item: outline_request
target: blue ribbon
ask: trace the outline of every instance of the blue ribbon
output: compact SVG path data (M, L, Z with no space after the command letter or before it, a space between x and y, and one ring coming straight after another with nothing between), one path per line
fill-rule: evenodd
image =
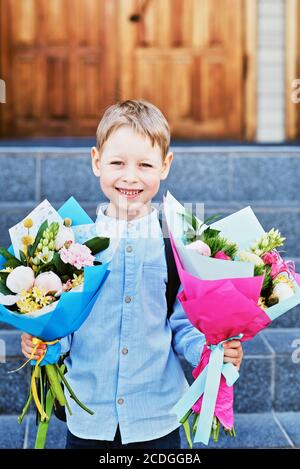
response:
M207 445L209 441L218 391L222 373L225 378L228 386L232 386L240 376L237 370L231 363L224 364L224 352L223 343L236 339L241 339L243 334L238 335L222 341L216 345L212 345L209 347L212 351L207 365L185 394L172 409L171 412L176 414L180 421L186 413L187 413L199 398L203 395L201 410L198 421L194 442L201 442Z

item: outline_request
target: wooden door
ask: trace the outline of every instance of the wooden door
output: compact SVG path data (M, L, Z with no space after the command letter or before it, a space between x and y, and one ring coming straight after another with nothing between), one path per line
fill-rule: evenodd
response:
M173 134L179 137L204 138L243 138L243 110L244 88L243 72L244 44L244 10L245 2L241 0L155 0L141 2L120 0L121 11L119 17L120 40L123 47L121 59L120 86L121 98L136 97L143 97L158 105L169 119ZM139 5L144 3L146 7L138 22L125 21Z
M6 104L1 106L2 116L2 135L7 136L20 135L24 136L37 135L43 136L54 135L58 136L73 135L94 135L96 125L105 107L117 100L116 47L116 0L1 0L1 77L6 81Z
M248 70L248 77L252 77L249 88L246 79L247 42L250 50L253 46L255 34L246 34L247 11L253 11L257 0L0 0L1 26L1 50L0 77L6 81L6 105L0 105L1 136L59 136L94 135L97 123L105 108L114 101L130 98L145 98L159 106L169 119L173 136L189 138L240 139L254 136L254 74L249 72L255 68L253 57ZM140 13L140 21L130 21L137 18Z

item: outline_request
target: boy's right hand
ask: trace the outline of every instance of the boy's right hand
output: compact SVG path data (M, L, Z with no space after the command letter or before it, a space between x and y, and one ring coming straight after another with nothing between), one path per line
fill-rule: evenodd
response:
M23 333L21 336L21 346L22 352L25 356L25 357L29 359L30 358L33 360L38 360L46 351L46 347L48 347L44 344L39 345L39 346L36 350L35 354L32 358L31 356L32 352L35 346L32 342L33 336L27 333Z

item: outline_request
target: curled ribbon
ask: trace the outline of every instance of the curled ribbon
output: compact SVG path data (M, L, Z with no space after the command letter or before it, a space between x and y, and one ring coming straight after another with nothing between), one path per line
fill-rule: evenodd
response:
M235 383L239 376L237 369L230 363L224 364L224 349L222 346L223 343L236 339L241 339L243 334L238 335L220 342L216 345L208 346L211 350L211 354L207 365L188 390L184 395L172 409L171 412L176 414L180 421L203 394L203 399L201 408L201 412L199 416L194 442L201 442L207 445L209 440L216 402L222 373L225 377L227 385L231 386Z

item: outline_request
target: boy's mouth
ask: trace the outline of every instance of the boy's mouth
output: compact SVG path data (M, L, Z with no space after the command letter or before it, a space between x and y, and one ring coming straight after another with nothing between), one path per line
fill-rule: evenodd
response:
M137 197L143 190L135 189L125 189L116 187L116 189L119 193L127 198L131 198L130 199Z

